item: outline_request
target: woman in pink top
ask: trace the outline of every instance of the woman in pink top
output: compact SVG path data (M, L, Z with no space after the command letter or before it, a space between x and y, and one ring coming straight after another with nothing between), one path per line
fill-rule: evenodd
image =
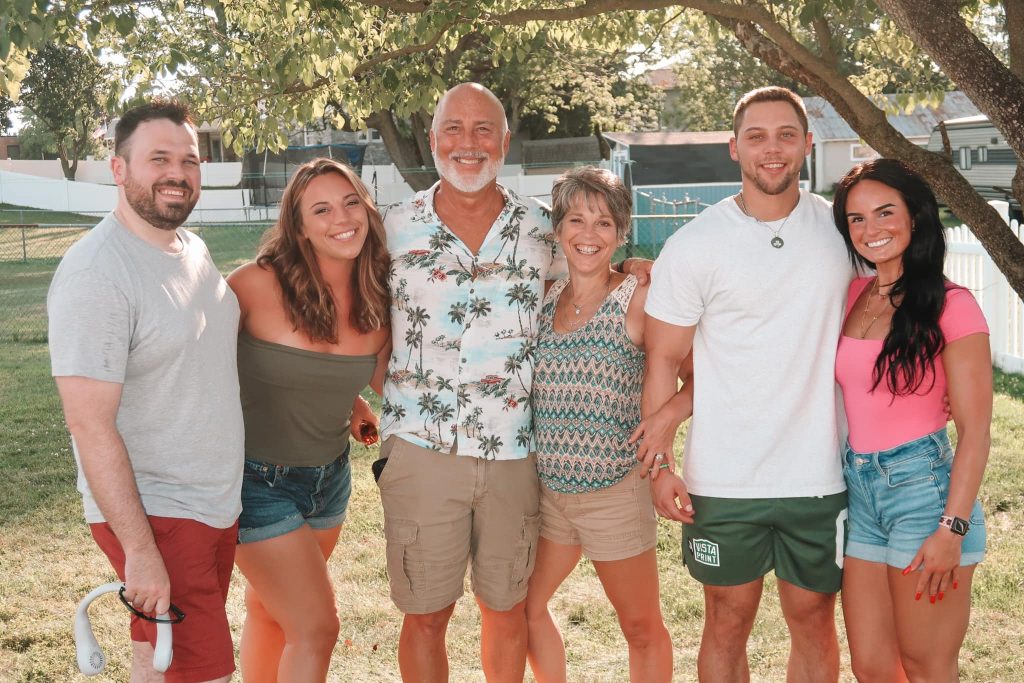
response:
M989 452L992 403L991 357L985 320L971 293L944 278L945 240L935 197L924 181L899 160L880 159L855 166L840 182L833 208L835 221L855 264L874 268L878 276L855 279L850 285L845 322L836 360L836 376L842 390L851 434L844 455L844 471L849 491L849 529L843 584L843 606L854 673L860 681L949 681L958 679L958 654L968 626L972 572L985 553L984 519L977 496ZM947 437L943 397L947 395L958 435L955 454Z

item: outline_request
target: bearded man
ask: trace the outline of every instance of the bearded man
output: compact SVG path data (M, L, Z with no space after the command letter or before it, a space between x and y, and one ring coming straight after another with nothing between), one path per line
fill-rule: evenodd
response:
M647 364L641 409L646 418L656 420L676 388L674 373L692 349L695 380L692 423L686 445L682 479L672 471L672 428L646 438L641 448L647 467L665 458L652 472L656 508L664 517L683 522L684 562L693 577L704 585L705 621L697 668L700 680L749 681L746 645L760 603L765 573L775 571L782 610L791 634L788 681L837 681L839 658L834 617L835 596L841 584L846 514L846 490L841 467L834 367L846 289L854 273L826 200L799 189L798 178L812 143L802 99L787 89L769 86L745 94L736 105L730 152L742 172L742 192L709 208L668 240L656 262L646 306Z
M153 668L154 616L166 614L172 602L188 617L173 627L173 659L165 681L228 681L234 669L233 650L225 607L236 544L243 459L243 426L235 361L239 306L199 237L180 228L200 198L200 163L195 126L186 107L174 102L156 102L128 111L116 124L112 172L119 189L116 209L66 252L48 293L49 341L52 367L79 469L78 484L93 537L125 584L124 595L134 609L131 626L133 646L132 680L162 680Z

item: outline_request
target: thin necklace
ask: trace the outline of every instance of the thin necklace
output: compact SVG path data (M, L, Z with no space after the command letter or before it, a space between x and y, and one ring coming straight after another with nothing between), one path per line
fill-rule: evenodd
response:
M579 319L585 307L591 304L583 303L578 303L570 298L569 302L573 309L577 319L566 321L566 325L572 330L576 329L586 321ZM609 272L606 279L604 296L597 302L598 307L607 298L611 288L612 274ZM572 287L571 280L568 286Z
M768 229L773 234L770 244L777 249L781 249L784 245L784 240L779 236L792 214L792 210L784 219L777 229L771 227L767 222L763 221L750 213L747 208L742 192L737 195L737 200L742 211L746 216L754 220Z
M860 333L860 339L865 339L868 332L888 306L884 305L879 309L878 313L873 316L869 322L865 325L865 321L868 315L872 297L877 296L881 299L888 299L891 304L891 300L888 294L881 295L879 281L877 276L869 294L865 301L865 305L861 317L861 323L862 329ZM894 283L890 283L882 286L889 286Z

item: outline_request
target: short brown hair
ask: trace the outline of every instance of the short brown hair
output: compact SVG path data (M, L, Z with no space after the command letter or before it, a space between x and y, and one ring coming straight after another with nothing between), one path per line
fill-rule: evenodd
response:
M552 225L556 235L561 232L561 224L567 214L571 211L576 198L602 197L605 201L615 224L617 237L620 244L625 242L631 228L632 202L631 193L620 178L608 170L593 166L584 166L569 170L555 180L552 190Z
M387 279L390 264L382 218L363 182L351 168L335 160L318 157L298 167L286 186L281 201L278 220L265 236L256 260L259 266L272 269L276 275L282 291L286 312L291 323L312 340L338 343L337 312L329 288L320 271L314 249L302 233L301 199L313 178L329 174L338 174L351 184L367 212L369 230L363 248L356 258L351 285L354 290L349 321L353 327L364 333L390 326L390 300Z
M127 145L130 138L140 124L150 120L167 119L178 125L189 125L195 130L196 126L189 107L184 103L174 100L156 99L149 103L129 109L118 121L115 127L114 148L114 155L124 157L127 151Z
M734 135L738 135L744 114L750 105L762 102L785 102L792 106L806 135L809 129L808 119L805 106L801 97L789 89L777 86L767 86L750 91L741 97L734 108L733 121L733 129Z

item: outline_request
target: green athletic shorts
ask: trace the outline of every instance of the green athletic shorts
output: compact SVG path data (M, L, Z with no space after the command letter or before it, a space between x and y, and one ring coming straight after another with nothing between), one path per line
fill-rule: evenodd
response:
M843 492L829 496L767 499L732 499L690 495L695 512L695 524L683 526L683 560L693 578L704 584L720 586L740 585L756 580L773 569L777 577L805 589L825 593L834 593L840 590L847 520L847 493Z

